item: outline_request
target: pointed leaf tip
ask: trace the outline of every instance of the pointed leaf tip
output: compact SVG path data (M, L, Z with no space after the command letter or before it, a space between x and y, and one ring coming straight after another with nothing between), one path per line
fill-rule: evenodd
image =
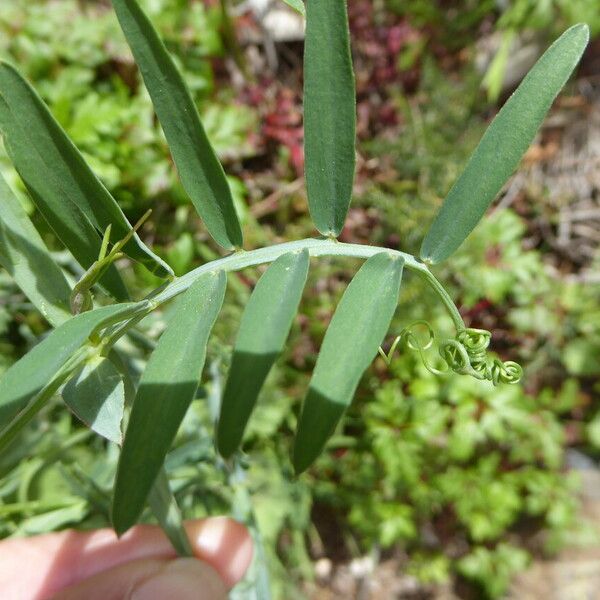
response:
M351 200L355 167L356 92L351 52L346 0L309 0L306 4L306 27L304 69L304 120L305 142L305 173L310 214L319 232L326 236L337 237L342 231Z
M153 103L156 114L163 129L183 186L210 233L217 243L229 250L243 246L243 238L231 191L223 169L206 135L192 97L180 73L151 22L135 0L111 0L122 30L131 49Z
M589 40L589 27L583 23L570 28L555 41L533 67L493 120L470 159L465 169L453 186L423 241L420 253L422 259L431 263L438 263L447 258L463 243L517 167L523 155L531 143L556 97L578 64Z
M306 12L305 7L303 0L283 0L283 1L296 11L303 16L306 16Z
M4 61L0 61L0 128L10 158L29 191L35 205L58 237L86 270L97 258L101 243L98 231L104 231L111 224L113 242L128 236L132 228L116 201L89 167L80 152L67 135L35 90L16 68ZM142 242L136 234L123 249L131 258L142 263L151 271L162 277L172 274L170 268ZM105 274L103 283L117 299L127 298L127 292L114 267Z

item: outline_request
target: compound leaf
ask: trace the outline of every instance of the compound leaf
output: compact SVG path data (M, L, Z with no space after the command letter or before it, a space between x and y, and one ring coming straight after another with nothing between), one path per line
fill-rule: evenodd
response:
M535 136L553 102L580 60L589 39L589 28L585 25L576 25L567 30L541 57L500 111L490 125L461 175L451 189L440 210L423 241L420 254L422 259L436 264L449 257L462 243L475 227L489 206L513 172Z
M67 405L79 419L99 435L117 444L122 444L121 422L123 417L125 401L125 390L122 377L110 360L100 356L96 356L68 381L62 391L62 397Z
M293 454L294 467L297 473L304 471L321 452L352 399L361 377L372 361L388 329L397 305L404 262L403 258L380 252L366 261L347 288L333 316L322 345L300 416Z
M274 362L283 349L299 304L306 281L309 263L309 255L306 249L300 252L284 254L271 265L257 283L243 314L233 354L232 361L222 401L217 431L217 445L220 453L227 459L240 444L246 426L263 384Z
M73 211L69 204L78 208L85 217L88 227L78 226L79 243L88 244L94 251L100 243L98 232L103 233L111 224L111 239L113 243L124 238L132 228L116 201L92 171L79 151L66 134L37 93L15 68L0 60L0 94L5 104L5 118L0 119L0 125L7 140L7 144L15 167L32 193L32 197L38 208L53 229L78 260L81 253L77 244L71 249L69 236L63 240L61 233L65 226L56 222L72 220ZM171 269L134 234L123 250L131 258L142 263L150 270L160 276L172 275ZM89 259L83 254L82 266L88 268Z
M19 287L48 321L52 326L57 326L71 317L69 308L70 288L62 271L53 259L43 241L23 208L1 175L0 176L0 263L8 272Z
M153 103L158 118L162 126L181 179L183 186L215 241L225 248L230 249L243 244L241 228L234 206L232 195L222 167L218 160L201 123L196 107L182 77L150 21L141 9L136 0L111 0L124 34L136 60Z
M337 237L342 230L351 199L355 166L355 144L356 110L355 85L350 46L346 0L307 0L306 5L306 30L304 64L304 120L305 142L305 173L310 214L318 230L324 235Z
M119 535L131 527L139 517L149 493L163 465L165 457L189 406L195 396L205 359L208 337L222 305L226 286L226 276L223 271L208 273L200 277L178 301L175 313L150 358L141 379L131 412L118 467L113 500L112 517L114 527Z
M58 372L66 362L88 339L93 333L114 322L126 319L133 310L139 309L141 303L126 303L103 307L73 317L54 330L42 341L4 373L0 379L0 428L4 429L11 419L25 407L31 398L43 388Z

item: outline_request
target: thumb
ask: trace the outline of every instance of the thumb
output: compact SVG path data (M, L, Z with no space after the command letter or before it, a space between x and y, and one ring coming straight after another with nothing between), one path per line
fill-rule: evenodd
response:
M2 582L3 556L14 558L12 567L5 565L14 575L7 582L15 581L14 574L17 565L23 572L23 564L28 566L32 575L42 573L42 581L32 583L30 575L23 583L24 587L21 591L14 589L11 598L53 598L57 600L132 600L149 600L169 598L203 600L218 600L226 598L226 591L242 578L252 558L252 540L246 528L232 519L218 517L186 523L186 529L196 558L176 558L165 536L156 526L137 526L119 540L112 531L104 530L88 533L53 534L27 540L17 540L0 544L0 582ZM52 565L44 567L45 560L51 560Z
M94 576L57 594L53 600L123 600L163 600L167 598L176 598L180 600L227 600L227 589L223 580L211 566L194 558L181 558L172 560L143 559L124 564Z

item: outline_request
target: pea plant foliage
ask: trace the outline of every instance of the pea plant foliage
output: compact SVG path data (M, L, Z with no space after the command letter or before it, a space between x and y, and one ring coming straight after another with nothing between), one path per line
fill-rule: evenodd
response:
M139 238L144 219L132 226L38 95L14 65L0 61L0 130L6 149L37 210L60 241L82 268L83 275L75 284L65 275L8 185L0 178L0 262L54 329L26 355L7 370L0 380L0 452L13 442L21 430L54 395L60 394L70 409L100 435L122 446L114 488L112 520L119 535L135 524L148 503L180 553L190 553L163 464L179 426L197 391L211 330L219 315L227 285L227 272L269 263L250 297L241 320L215 431L217 449L225 459L235 458L261 387L284 346L299 305L312 257L339 256L365 259L339 302L326 333L301 409L293 451L293 464L298 474L307 469L322 451L351 401L360 379L378 353L388 362L395 350L418 350L429 369L437 373L453 371L497 384L518 383L522 373L519 365L488 356L491 333L466 327L456 306L429 267L448 258L471 232L517 166L556 97L578 63L589 38L586 25L572 26L546 51L494 119L425 236L419 257L387 248L337 242L351 201L355 164L355 89L346 0L288 1L306 16L304 79L305 170L309 212L320 236L252 250L243 250L243 235L225 174L208 139L187 86L150 21L135 0L112 0L113 7L151 98L183 186L211 236L227 252L180 277ZM414 270L446 306L456 330L453 338L439 341L436 368L424 354L435 342L435 333L425 319L402 331L386 355L381 348L400 298L403 270ZM174 311L141 376L122 437L127 378L113 346L146 316L177 297ZM115 261L126 256L165 280L164 284L144 299L132 300ZM424 328L430 339L425 344L415 328ZM113 301L99 307L93 294Z

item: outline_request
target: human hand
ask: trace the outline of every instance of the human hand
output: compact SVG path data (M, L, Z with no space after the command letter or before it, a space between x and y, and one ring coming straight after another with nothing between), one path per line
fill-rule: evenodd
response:
M81 600L162 600L172 598L179 600L219 600L227 598L227 590L242 578L252 558L252 540L245 527L229 518L218 517L185 523L196 558L178 558L164 534L158 527L143 525L135 527L120 539L109 529L86 532L67 531L28 538L10 539L0 543L0 589L4 600Z

